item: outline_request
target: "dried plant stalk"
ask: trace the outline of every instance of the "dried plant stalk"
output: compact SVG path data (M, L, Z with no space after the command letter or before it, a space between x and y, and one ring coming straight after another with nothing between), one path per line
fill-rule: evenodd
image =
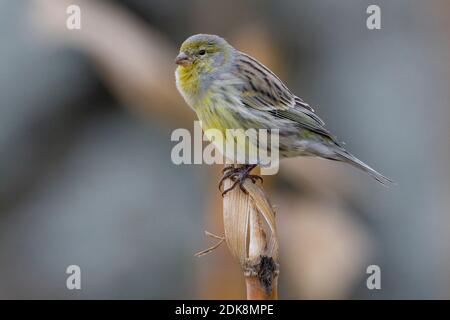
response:
M223 200L223 214L225 233L225 239L232 254L238 259L243 270L246 283L247 293L247 299L251 300L258 299L266 300L269 299L277 299L277 280L279 271L278 254L278 240L276 230L275 213L267 197L261 187L247 179L243 186L246 191L245 193L238 187L227 193ZM229 188L233 182L229 179L224 182L224 188Z

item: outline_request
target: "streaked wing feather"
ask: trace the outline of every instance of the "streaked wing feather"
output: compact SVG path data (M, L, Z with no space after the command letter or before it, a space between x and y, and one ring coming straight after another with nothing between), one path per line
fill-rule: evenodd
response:
M241 100L245 106L259 110L266 111L277 117L290 120L305 128L336 141L334 136L324 127L325 124L309 105L300 98L291 93L290 91L278 77L266 67L255 59L243 53L239 53L236 61L237 69L236 75L242 78L244 85L242 91Z

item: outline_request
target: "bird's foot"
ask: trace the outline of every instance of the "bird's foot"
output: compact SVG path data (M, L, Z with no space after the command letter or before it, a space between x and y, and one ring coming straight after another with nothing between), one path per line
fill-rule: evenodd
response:
M263 183L263 178L258 175L254 175L250 174L251 170L257 166L255 165L242 165L244 166L236 167L232 166L228 166L223 169L223 175L219 183L219 189L220 191L223 184L226 179L230 179L234 182L231 187L227 189L222 192L222 196L225 196L225 194L234 189L238 185L243 192L248 193L243 186L246 179L250 179L254 184L258 179Z

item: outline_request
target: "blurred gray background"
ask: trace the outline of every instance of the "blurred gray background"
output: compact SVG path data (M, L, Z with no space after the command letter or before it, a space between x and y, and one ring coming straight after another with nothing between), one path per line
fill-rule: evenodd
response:
M281 252L280 298L300 299L305 298L450 298L450 107L450 2L442 0L359 1L355 0L212 1L136 0L110 1L0 0L0 299L62 299L243 298L242 274L224 246L200 260L192 255L210 244L202 230L222 234L221 200L217 188L220 166L175 166L170 159L172 130L182 127L192 131L194 116L175 89L173 60L182 41L193 33L213 33L226 37L236 48L250 53L276 72L295 93L310 103L351 152L398 183L387 190L353 168L317 159L293 159L282 162L280 174L270 179L268 187L278 211ZM383 289L372 291L366 288L366 267L372 263L381 266ZM82 31L66 30L67 5L79 4L82 15ZM72 264L81 266L82 290L67 290L65 269ZM382 30L371 31L366 28L366 8L371 4L380 5Z

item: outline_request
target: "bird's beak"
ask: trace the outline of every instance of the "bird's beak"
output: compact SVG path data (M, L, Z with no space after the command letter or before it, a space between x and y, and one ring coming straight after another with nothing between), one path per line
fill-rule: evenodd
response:
M191 62L189 58L185 53L182 52L176 57L175 62L177 65L186 66L190 64L191 64Z

